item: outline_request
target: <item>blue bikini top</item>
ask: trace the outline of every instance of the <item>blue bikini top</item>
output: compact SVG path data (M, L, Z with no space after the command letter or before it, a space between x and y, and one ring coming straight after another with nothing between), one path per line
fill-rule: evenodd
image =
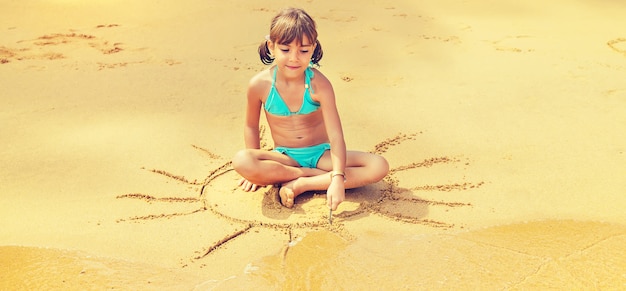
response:
M273 76L272 86L264 106L265 110L273 115L286 116L308 114L317 110L320 106L319 102L314 101L311 96L312 89L310 84L311 77L313 79L314 73L309 66L305 71L305 90L301 107L298 111L294 112L290 111L288 107L278 92L275 87L277 68L275 68Z

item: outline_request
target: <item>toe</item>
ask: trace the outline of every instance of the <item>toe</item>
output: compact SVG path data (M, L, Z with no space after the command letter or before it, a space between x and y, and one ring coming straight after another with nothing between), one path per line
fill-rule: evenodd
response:
M292 208L294 204L294 199L292 195L288 195L290 194L285 192L287 191L280 191L280 201L282 205L288 208Z

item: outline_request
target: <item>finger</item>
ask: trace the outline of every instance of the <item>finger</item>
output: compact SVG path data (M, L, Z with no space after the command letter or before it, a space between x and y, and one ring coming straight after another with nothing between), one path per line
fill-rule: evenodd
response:
M245 191L248 192L249 192L253 184L248 181L246 183Z
M251 187L251 191L253 191L253 192L257 190L258 189L258 185L254 184L253 183Z
M333 210L331 211L336 211L338 207L339 203L332 203L331 209Z
M238 183L238 186L242 186L246 180L243 178L241 178Z
M327 195L327 206L329 209L333 209L334 210L332 207L332 197L331 195Z
M245 181L240 185L240 187L243 191L247 191L247 189L246 189L248 184L247 183L249 182Z

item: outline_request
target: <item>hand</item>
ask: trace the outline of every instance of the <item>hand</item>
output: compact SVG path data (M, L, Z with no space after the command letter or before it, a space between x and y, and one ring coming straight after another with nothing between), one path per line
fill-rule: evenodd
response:
M344 178L340 176L337 178L333 178L328 188L327 193L327 205L331 210L335 211L340 203L344 202L345 196L345 187L344 182L339 179Z
M254 184L250 182L244 178L241 178L238 183L238 187L239 185L243 191L249 192L252 191L253 192L257 190L260 186L256 184Z

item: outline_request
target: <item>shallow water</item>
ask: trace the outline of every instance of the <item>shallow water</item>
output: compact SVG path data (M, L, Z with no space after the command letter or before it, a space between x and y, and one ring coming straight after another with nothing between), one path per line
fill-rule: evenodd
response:
M133 262L91 256L82 252L65 250L32 247L4 246L0 248L0 290L145 290L192 289L197 283L199 279L190 274L185 273L178 270L171 270Z
M567 290L578 289L622 289L626 287L626 257L622 255L626 249L626 227L602 223L569 221L543 221L492 227L481 230L452 234L432 234L405 236L366 235L348 243L330 231L311 232L300 241L281 253L264 258L251 264L246 274L223 282L214 287L220 290L235 288L260 288L287 290L364 290L371 289L392 290L457 289L461 288L480 289L543 289L547 288Z
M626 287L626 226L594 222L564 221L559 220L532 222L492 227L468 232L413 235L388 235L384 232L364 234L349 242L330 230L317 230L295 239L275 254L261 258L241 267L243 272L224 279L211 278L211 274L200 274L181 269L168 269L125 261L93 257L77 251L9 246L0 247L0 290L71 290L104 289L141 290L151 289L202 290L230 290L234 289L279 290L354 290L377 289L393 290L404 289L546 289L622 289Z

